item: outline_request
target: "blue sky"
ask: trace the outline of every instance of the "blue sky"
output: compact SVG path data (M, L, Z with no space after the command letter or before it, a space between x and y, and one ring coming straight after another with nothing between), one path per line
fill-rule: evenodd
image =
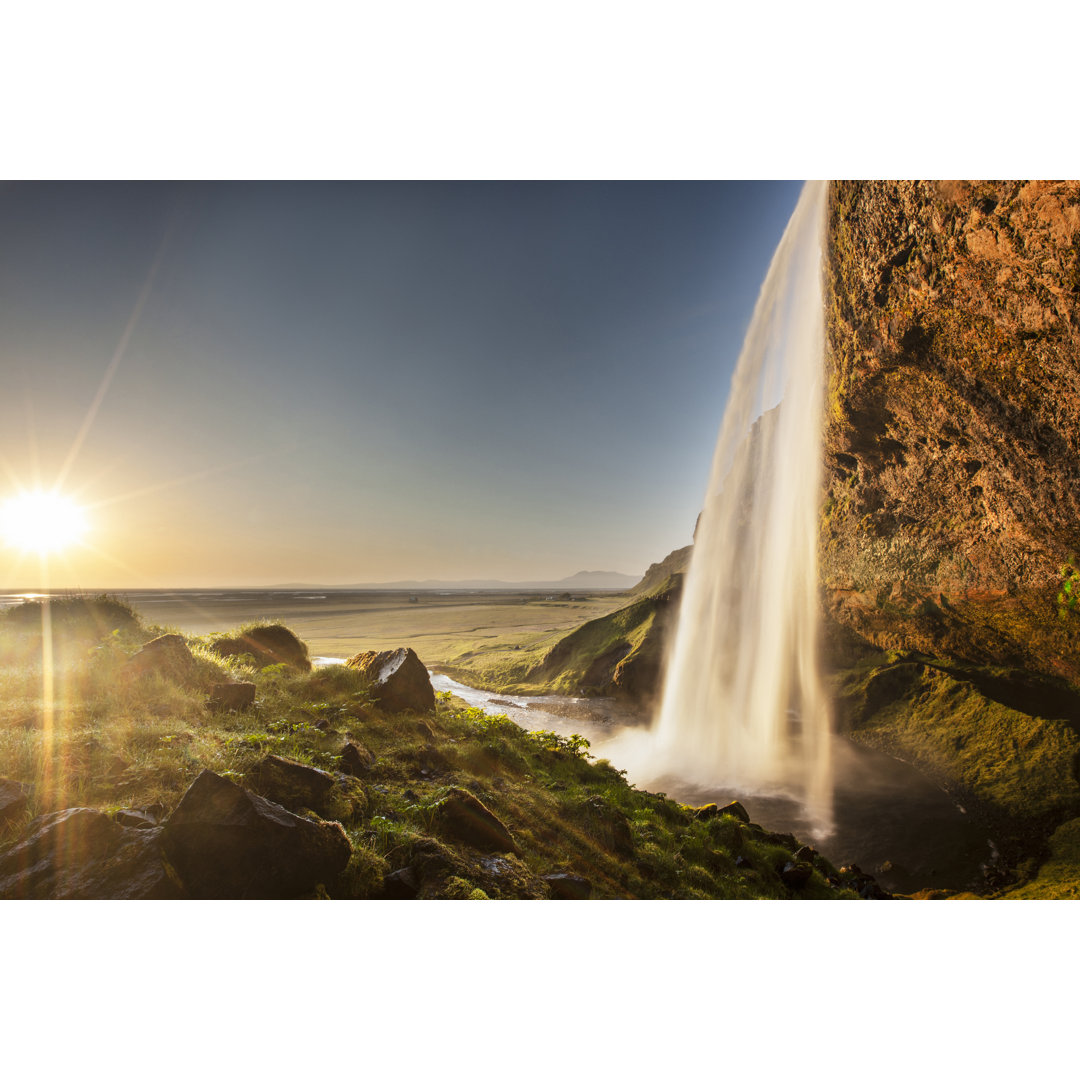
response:
M388 183L10 184L0 188L0 352L6 420L0 433L0 497L17 486L52 485L68 458L144 289L145 301L63 485L90 508L89 544L52 566L53 584L94 587L383 581L404 578L558 578L586 568L636 573L691 538L731 375L762 278L800 190L796 182ZM7 585L33 583L1 550Z

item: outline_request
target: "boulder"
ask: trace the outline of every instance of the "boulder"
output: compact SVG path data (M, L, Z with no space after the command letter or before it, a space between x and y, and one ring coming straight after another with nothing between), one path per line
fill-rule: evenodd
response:
M294 811L303 808L319 811L335 783L333 776L320 769L274 755L268 755L248 770L245 775L245 783L255 791L274 802Z
M360 653L345 662L347 666L357 669L372 680L371 694L374 701L386 712L401 712L405 711L428 712L435 708L435 696L426 668L411 648L401 648L394 650Z
M590 898L592 891L591 883L586 879L577 875L566 873L554 873L543 876L542 880L549 885L552 899L561 900L586 900Z
M803 845L796 850L795 855L795 861L807 862L812 864L815 857L817 857L817 851L808 845Z
M219 638L210 644L211 650L223 658L245 655L251 655L259 668L282 663L300 671L310 671L312 667L306 644L282 624L269 624L250 628L235 636Z
M30 786L10 779L0 778L0 825L10 821L15 821L26 812L31 791Z
M211 689L209 700L210 707L216 709L241 711L251 707L255 701L256 687L253 682L245 681L233 681L222 683L214 684Z
M720 812L717 803L709 803L695 808L691 808L691 812L695 819L704 820L718 816Z
M452 788L448 794L435 808L435 822L452 838L484 851L517 852L517 847L505 825L475 796L459 788Z
M738 800L734 800L720 809L720 814L733 816L744 823L750 824L750 817L744 806Z
M312 892L318 884L330 881L343 871L351 854L351 846L340 824L314 821L296 815L276 803L245 790L207 769L195 779L166 823L163 838L167 855L193 897L215 899L292 899Z
M129 676L136 677L155 673L181 681L189 680L194 673L195 667L195 660L185 639L179 634L166 634L154 639L147 643L129 659L123 670Z
M366 775L374 764L376 759L374 754L361 744L351 741L346 744L340 755L340 768L342 772L355 777Z
M800 889L809 881L813 871L810 863L799 861L787 861L780 874L782 880L789 888Z
M383 890L380 899L395 900L417 900L419 889L419 883L415 873L409 866L385 875L383 882Z
M127 829L96 809L68 808L33 819L28 837L0 857L0 899L183 899L184 891L161 847L161 828Z

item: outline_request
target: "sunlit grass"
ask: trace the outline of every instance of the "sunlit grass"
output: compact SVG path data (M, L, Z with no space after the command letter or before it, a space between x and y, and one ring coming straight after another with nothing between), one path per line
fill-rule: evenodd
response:
M220 659L202 641L191 640L195 668L182 680L155 674L133 679L124 672L129 657L155 630L136 623L91 642L77 632L67 632L54 673L51 724L42 697L42 653L33 659L14 647L0 666L0 775L34 786L25 818L0 829L0 848L17 840L33 816L75 804L107 811L153 807L161 815L172 811L193 779L206 767L241 784L268 752L335 772L347 740L359 741L375 758L363 781L340 781L320 814L342 822L355 852L332 895L360 898L378 895L385 874L420 858L439 868L428 894L463 898L544 896L541 875L560 871L582 875L602 897L788 897L766 840L733 819L702 821L668 799L634 789L610 764L590 761L563 741L540 739L504 718L492 718L443 694L430 715L385 714L372 704L367 683L359 671L339 666L300 672L279 664L258 670L238 658ZM455 786L473 792L511 830L520 854L488 856L446 837L438 824L438 804ZM247 712L214 712L207 703L213 683L240 678L256 683L256 706ZM613 850L609 820L625 820L633 843L632 855ZM801 896L837 897L818 872ZM19 631L0 618L0 638L33 636L32 618ZM753 872L735 870L734 851L756 852Z

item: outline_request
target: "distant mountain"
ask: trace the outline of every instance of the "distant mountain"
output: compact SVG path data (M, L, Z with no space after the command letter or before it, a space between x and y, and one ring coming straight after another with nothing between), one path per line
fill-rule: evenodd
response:
M337 589L363 591L385 590L390 591L413 591L477 589L486 590L608 590L617 591L628 590L638 583L639 577L612 571L581 571L571 576L560 580L512 582L494 579L445 580L439 579L412 580L372 583L354 583L328 586L324 584L292 583L273 585L270 589Z

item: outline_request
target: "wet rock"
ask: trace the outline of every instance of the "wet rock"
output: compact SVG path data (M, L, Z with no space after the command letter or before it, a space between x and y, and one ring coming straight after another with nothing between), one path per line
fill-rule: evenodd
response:
M750 824L750 817L744 806L738 800L733 801L719 809L719 813L736 817L739 820L746 824Z
M577 875L566 873L552 873L541 878L550 887L552 899L563 900L586 900L590 898L592 891L591 883L586 879Z
M372 679L373 684L370 690L372 698L386 712L402 712L407 711L428 712L434 709L435 699L429 676L423 664L411 648L400 648L395 650L360 653L346 661L346 665L355 668Z
M38 817L31 823L29 836L0 857L0 899L179 899L185 894L161 849L161 828L127 830L100 811L88 808L69 808Z
M154 639L147 643L129 659L123 670L128 677L139 677L154 673L180 681L189 681L195 672L195 660L185 639L179 634L166 634Z
M417 900L420 885L415 872L411 867L406 867L385 875L383 882L383 889L381 899L394 900Z
M809 863L800 861L788 861L784 866L780 874L782 880L789 888L800 889L810 880L813 870Z
M248 655L253 658L257 666L262 667L283 663L299 671L310 671L312 666L308 655L307 646L290 630L279 623L254 627L235 637L221 637L210 644L211 650L223 658Z
M341 752L339 768L346 774L357 777L366 775L374 764L376 759L374 754L361 744L349 741Z
M480 850L492 851L517 852L517 847L505 825L475 796L459 788L452 788L446 797L435 806L435 821L447 835Z
M268 755L249 769L245 775L245 784L259 794L282 806L294 811L303 808L319 811L335 783L333 776L320 769L274 755Z
M31 790L30 786L10 779L0 778L0 824L10 821L18 820L26 811Z
M692 809L692 813L695 818L699 820L706 820L717 816L721 813L716 803L709 803Z
M255 683L247 681L237 681L215 684L211 689L209 700L210 707L216 709L242 711L254 705L256 690Z
M207 769L195 779L166 823L163 838L166 852L192 897L221 899L294 898L312 892L318 884L333 880L347 866L352 847L339 823L317 822L299 816L261 796L246 791Z
M118 824L127 828L144 829L157 827L157 819L142 811L127 809L120 809L113 816L113 820Z

